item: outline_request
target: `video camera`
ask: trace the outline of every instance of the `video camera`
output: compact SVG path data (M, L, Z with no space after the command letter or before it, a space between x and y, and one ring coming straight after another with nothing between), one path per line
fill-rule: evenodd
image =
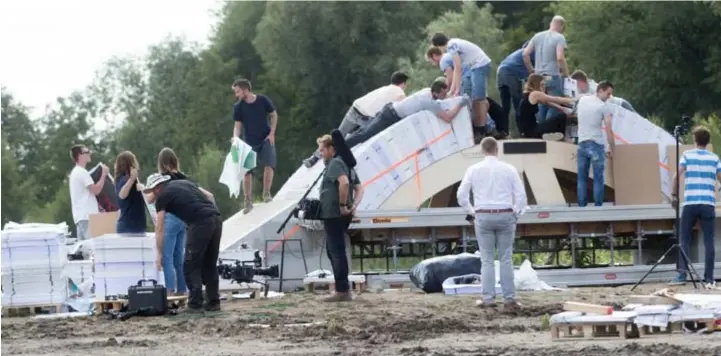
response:
M220 278L228 280L237 283L250 283L255 282L265 286L265 297L268 293L268 283L256 280L254 276L263 276L271 278L278 278L280 273L278 265L273 265L266 267L262 267L262 259L259 251L255 249L253 261L244 261L236 259L226 259L220 258L217 267ZM224 263L231 262L231 264Z

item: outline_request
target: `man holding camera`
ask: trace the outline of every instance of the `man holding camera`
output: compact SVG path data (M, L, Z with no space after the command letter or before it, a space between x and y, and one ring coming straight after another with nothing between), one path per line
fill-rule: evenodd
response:
M321 183L319 200L320 204L320 216L323 221L326 238L327 253L332 267L335 281L335 293L324 300L328 302L351 301L349 275L349 262L346 253L346 233L357 205L363 198L363 188L354 169L349 167L336 153L335 143L330 135L325 135L317 139L318 148L326 167Z

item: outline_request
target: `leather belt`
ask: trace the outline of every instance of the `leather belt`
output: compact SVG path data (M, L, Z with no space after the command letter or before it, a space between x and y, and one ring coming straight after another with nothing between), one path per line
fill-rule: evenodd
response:
M513 209L509 208L505 208L507 209L480 209L476 210L476 213L488 214L492 214L505 213L513 212Z

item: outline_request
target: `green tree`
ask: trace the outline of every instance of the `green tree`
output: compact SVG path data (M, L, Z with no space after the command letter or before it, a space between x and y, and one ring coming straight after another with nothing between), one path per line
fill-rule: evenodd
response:
M555 12L563 14L566 19L571 66L586 71L592 78L610 80L615 84L618 95L627 98L644 115L656 115L662 117L666 128L671 128L682 114L721 112L721 106L718 100L721 95L721 77L718 73L721 65L721 45L718 39L721 35L721 16L711 11L713 4L701 2L680 2L671 7L661 2L558 2L553 5Z

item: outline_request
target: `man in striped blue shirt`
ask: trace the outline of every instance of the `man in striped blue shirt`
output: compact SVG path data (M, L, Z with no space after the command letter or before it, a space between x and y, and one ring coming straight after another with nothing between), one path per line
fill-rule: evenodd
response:
M716 154L706 149L710 141L710 133L705 127L698 127L692 131L696 148L684 152L680 158L678 175L674 175L673 182L673 205L677 208L678 200L676 189L676 183L680 175L684 175L684 201L682 206L679 244L688 257L694 226L699 219L703 238L705 253L704 283L707 288L715 288L714 277L715 250L714 239L716 180L721 180L721 162ZM685 284L687 275L687 267L685 261L682 257L680 263L679 275L669 284L676 285Z

